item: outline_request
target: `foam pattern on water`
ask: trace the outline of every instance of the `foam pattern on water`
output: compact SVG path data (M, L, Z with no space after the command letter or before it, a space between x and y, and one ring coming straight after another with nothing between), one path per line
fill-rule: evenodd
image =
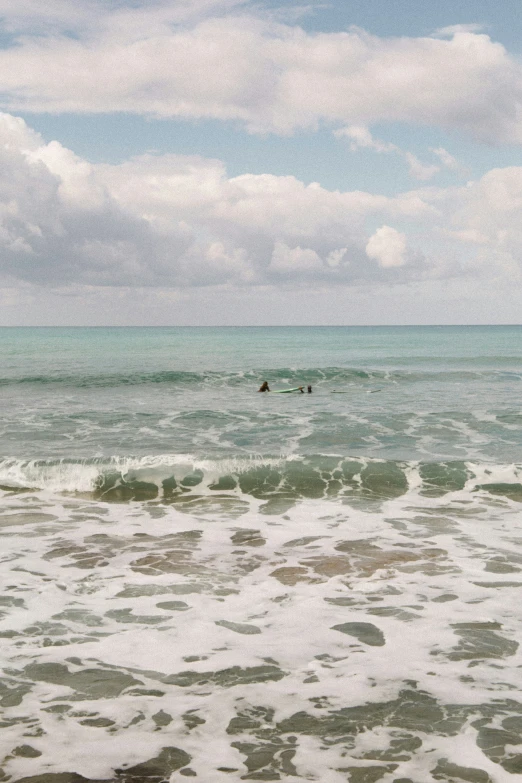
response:
M0 533L2 538L0 607L3 668L0 684L2 767L5 780L79 783L83 780L156 781L192 777L205 781L257 780L430 783L441 780L502 783L522 775L521 622L518 606L522 592L522 534L516 467L453 466L459 487L442 486L432 465L431 491L417 465L402 470L400 490L359 494L341 491L332 497L294 497L289 508L266 512L266 498L235 488L201 492L192 486L184 506L161 498L124 504L79 497L62 498L48 491L3 491Z
M43 489L57 493L84 494L98 499L119 501L161 499L166 502L177 503L212 497L235 498L244 501L251 497L264 500L261 511L278 510L305 498L334 498L366 501L403 495L410 488L417 488L422 495L442 495L454 489L481 490L518 499L522 494L522 465L480 463L469 461L394 461L358 456L344 458L336 455L319 455L283 457L257 457L213 460L197 459L188 455L165 454L141 457L41 460L0 459L0 488L7 490Z
M522 487L522 327L310 328L236 329L0 329L0 782L5 783L165 783L192 777L205 783L247 780L336 783L505 783L522 779L522 680L520 598L522 594ZM274 390L312 384L313 394L257 394L265 378Z

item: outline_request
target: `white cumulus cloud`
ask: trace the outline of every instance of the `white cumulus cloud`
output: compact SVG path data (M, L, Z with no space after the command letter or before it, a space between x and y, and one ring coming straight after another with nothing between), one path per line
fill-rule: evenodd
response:
M378 122L403 122L461 130L483 141L522 143L522 67L518 60L474 26L456 26L442 31L444 37L419 37L381 38L355 28L342 32L308 33L296 25L277 23L248 3L202 0L193 3L137 2L130 7L87 0L73 4L65 0L48 4L0 0L4 28L13 39L0 50L0 91L4 108L9 111L84 112L130 112L159 117L209 118L238 121L251 132L289 133L323 123L349 129L354 144L376 144L356 130Z
M18 118L5 114L0 115L0 279L8 290L29 285L54 288L71 287L184 290L226 285L242 289L293 287L309 289L360 286L404 285L437 279L479 278L510 289L522 270L522 167L495 169L465 187L439 188L425 186L393 197L357 191L331 191L316 183L306 184L292 176L244 174L230 178L222 161L195 156L147 154L116 165L89 163L56 142L47 143Z
M3 113L0 118L0 271L5 279L51 285L144 286L184 287L217 285L229 282L242 286L317 278L327 284L355 282L371 278L377 268L364 253L367 236L364 223L367 216L384 212L410 217L431 208L414 197L394 199L357 192L331 192L316 183L306 184L291 176L245 174L230 179L222 162L195 156L167 155L144 155L118 165L90 164L55 141L47 143L18 118Z
M399 232L394 228L383 224L370 238L366 246L366 253L368 257L377 261L380 267L384 268L401 267L407 262L406 255L407 244L405 235Z
M297 247L291 248L283 242L276 242L269 267L276 272L284 274L289 273L293 275L306 274L310 272L314 272L322 269L323 264L318 254L313 249Z

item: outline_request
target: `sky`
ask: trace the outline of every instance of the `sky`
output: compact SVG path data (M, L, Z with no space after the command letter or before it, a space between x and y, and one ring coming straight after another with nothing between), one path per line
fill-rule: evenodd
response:
M519 0L468 0L427 3L417 0L340 0L303 2L271 0L0 0L0 325L186 325L522 323L522 7Z

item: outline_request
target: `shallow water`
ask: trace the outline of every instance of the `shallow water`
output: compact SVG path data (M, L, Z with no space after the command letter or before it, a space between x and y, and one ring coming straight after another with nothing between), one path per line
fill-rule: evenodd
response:
M275 780L371 783L502 782L522 780L521 618L518 608L522 592L521 328L513 327L455 328L347 329L2 329L0 506L1 772L8 783L80 783L84 780L156 783L190 777L204 781ZM266 377L274 389L312 382L313 395L258 395L255 390Z

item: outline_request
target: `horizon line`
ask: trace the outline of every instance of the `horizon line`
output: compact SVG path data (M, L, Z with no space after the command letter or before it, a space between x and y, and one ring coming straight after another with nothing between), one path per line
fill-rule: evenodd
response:
M140 325L130 324L18 324L0 325L0 329L82 329L86 328L97 329L107 329L111 328L120 329L136 329L203 328L288 328L435 328L454 328L497 327L522 326L522 323L454 323L442 324L438 323L422 324L382 324L376 323L374 324L156 324L144 324Z

